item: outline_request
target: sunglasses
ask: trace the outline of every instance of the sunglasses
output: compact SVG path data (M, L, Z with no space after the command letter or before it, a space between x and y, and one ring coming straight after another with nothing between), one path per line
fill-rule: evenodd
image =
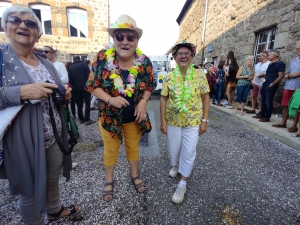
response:
M180 57L186 56L187 57L191 56L193 54L190 52L177 52L177 54L176 55Z
M126 37L126 39L130 42L132 42L136 39L134 38L138 38L136 35L132 34L122 35L124 34L117 34L114 36L118 42L120 42L124 40L124 37Z
M43 50L42 53L44 53L48 54L49 53L54 53L52 52L47 50Z
M29 20L21 20L20 18L13 16L8 16L8 18L6 22L11 22L9 23L16 25L20 25L23 21L24 23L27 27L28 28L32 28L36 29L38 28L38 24L36 22Z

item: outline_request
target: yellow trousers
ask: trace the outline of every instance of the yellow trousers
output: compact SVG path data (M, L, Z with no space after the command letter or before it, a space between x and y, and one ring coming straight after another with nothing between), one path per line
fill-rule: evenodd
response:
M141 137L142 132L138 123L134 121L135 122L127 123L122 125L123 132L126 151L127 159L129 161L138 161L139 159L139 144ZM116 164L117 159L121 142L120 141L117 137L114 138L110 136L109 132L104 129L99 120L98 124L99 122L100 131L102 136L104 147L104 165L107 166L112 166Z

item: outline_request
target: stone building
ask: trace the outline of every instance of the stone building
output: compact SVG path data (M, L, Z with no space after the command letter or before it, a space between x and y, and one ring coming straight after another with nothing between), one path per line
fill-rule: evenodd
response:
M14 0L10 1L0 1L0 17L6 8L12 5L19 5L31 8L36 14L42 22L43 34L36 46L40 50L44 45L48 45L57 50L57 60L63 62L72 61L73 56L80 55L84 61L84 59L92 59L99 50L109 43L109 35L106 30L109 24L109 0L26 0ZM0 43L7 43L7 38L1 27L0 34Z
M197 47L197 54L194 59L194 63L214 62L216 66L218 61L226 58L227 52L233 50L240 66L243 62L244 56L249 55L257 56L261 51L276 47L280 52L280 58L288 65L292 58L295 57L294 50L296 44L300 39L300 4L299 0L187 0L180 13L177 19L180 29L179 43L183 40L194 43ZM275 111L279 109L284 81L282 81L281 86L275 98ZM256 56L255 61L258 61Z

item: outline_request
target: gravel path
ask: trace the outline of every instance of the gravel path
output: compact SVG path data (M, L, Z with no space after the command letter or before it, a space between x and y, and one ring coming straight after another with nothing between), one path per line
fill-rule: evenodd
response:
M185 200L180 204L176 205L170 201L180 177L173 179L167 175L170 168L165 136L161 135L159 128L159 95L154 95L149 103L148 109L154 112L153 126L156 130L159 149L159 156L143 156L140 161L141 176L148 185L148 194L138 194L130 181L129 168L125 155L124 147L121 148L115 173L114 201L107 203L102 198L102 191L104 183L103 147L101 147L101 139L97 123L89 126L79 125L81 138L73 154L74 161L79 163L78 167L73 171L70 183L60 178L60 187L62 202L66 205L77 203L81 208L82 221L76 221L68 219L57 220L54 224L171 224L210 224L214 225L221 224L235 225L240 224L259 225L264 224L297 224L292 216L300 212L299 203L300 157L299 152L277 141L255 131L236 121L229 115L222 114L216 111L211 112L208 132L200 137L197 149L197 156L193 172L188 184L188 189ZM18 212L17 197L9 195L7 180L0 180L0 187L1 194L0 203L0 224L21 224ZM92 110L92 119L96 119L98 113ZM150 143L153 138L149 136Z

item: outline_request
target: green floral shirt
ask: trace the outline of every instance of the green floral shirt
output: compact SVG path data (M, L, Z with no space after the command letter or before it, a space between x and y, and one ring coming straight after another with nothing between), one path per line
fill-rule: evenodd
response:
M201 95L209 92L209 86L206 77L205 73L201 70L195 70L192 82L192 95L190 99L186 102L186 106L188 110L187 112L180 112L176 109L174 101L175 93L175 81L173 72L168 73L164 79L163 88L161 92L161 96L168 96L168 99L166 107L166 111L165 115L166 123L171 126L182 127L192 127L200 125L203 114L202 105L202 100Z
M101 50L94 59L91 72L86 86L86 90L90 92L97 88L101 88L112 97L120 96L119 90L115 88L114 84L114 80L110 78L111 71L107 68L108 64L107 57L105 54L105 50ZM117 137L121 140L123 139L122 128L122 114L123 108L117 108L109 105L105 102L101 101L98 108L99 112L98 116L100 121L103 128L109 132L112 137ZM135 83L135 91L133 95L134 99L134 107L136 107L143 95L144 91L153 92L153 83L154 73L150 59L145 55L143 55L144 59L142 65L140 65L138 70L139 72L136 78ZM143 135L144 134L151 131L151 125L148 114L146 120L139 124Z

